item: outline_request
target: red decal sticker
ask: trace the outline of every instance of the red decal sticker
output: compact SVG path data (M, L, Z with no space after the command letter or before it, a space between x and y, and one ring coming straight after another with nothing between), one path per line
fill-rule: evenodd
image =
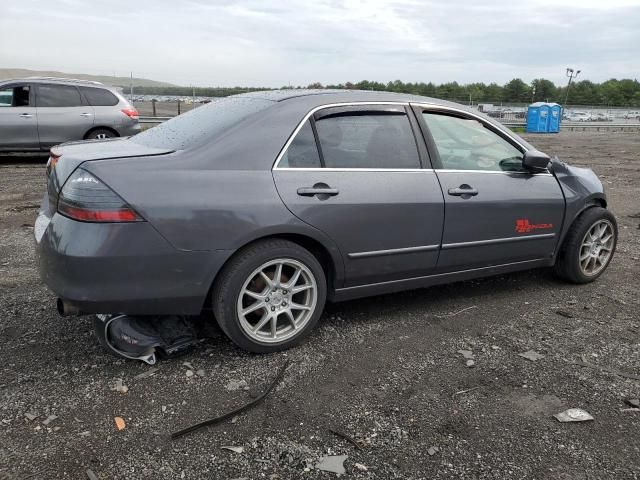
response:
M516 222L515 231L519 233L528 233L535 230L542 229L549 229L553 227L553 225L548 223L536 224L531 224L528 219L517 219Z

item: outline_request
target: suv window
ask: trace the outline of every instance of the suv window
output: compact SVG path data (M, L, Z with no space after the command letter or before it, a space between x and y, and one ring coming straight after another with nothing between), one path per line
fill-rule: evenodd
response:
M79 87L82 93L90 106L114 106L118 104L119 100L113 93L106 89L94 87Z
M321 168L321 163L312 127L310 121L306 121L304 125L299 131L294 139L289 146L279 162L278 166L284 168Z
M78 90L75 86L63 85L51 85L44 84L38 85L37 94L37 107L72 107L81 106L82 102L80 94Z
M391 114L387 113L363 112L364 114L353 113L324 117L316 121L316 127L320 146L326 168L376 168L389 169L420 168L417 146L407 114Z
M436 145L442 169L492 171L524 171L522 164L523 153L510 143L486 127L480 122L474 119L463 118L445 114L432 112L423 112L423 116Z
M134 142L151 147L177 150L199 146L219 135L224 131L248 117L272 105L272 101L263 99L238 96L233 96L221 99L199 107L136 135L130 139Z
M20 107L29 106L29 100L30 86L13 86L0 89L0 107Z

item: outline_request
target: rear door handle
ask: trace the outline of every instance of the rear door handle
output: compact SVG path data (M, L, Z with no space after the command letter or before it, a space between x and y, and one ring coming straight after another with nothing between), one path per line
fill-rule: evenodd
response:
M452 196L461 196L464 198L478 195L478 189L473 188L466 184L463 184L456 188L450 188L447 193Z
M81 113L80 116L85 117L89 117L93 115L90 113Z
M297 194L301 196L307 196L324 195L333 196L338 195L339 191L338 189L329 187L319 187L313 186L315 187L302 187L297 189Z
M30 118L34 115L27 113L23 113L19 115L20 117L25 118Z

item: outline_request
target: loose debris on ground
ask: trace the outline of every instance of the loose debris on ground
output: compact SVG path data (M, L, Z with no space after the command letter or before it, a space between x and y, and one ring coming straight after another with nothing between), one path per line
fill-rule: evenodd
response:
M178 431L171 434L171 439L176 439L187 434L208 426L212 426L221 423L226 420L231 419L235 416L259 405L276 386L282 379L290 361L288 359L281 368L274 379L261 395L252 401L232 411L222 415L196 424Z
M581 422L595 420L587 411L577 408L571 408L564 411L554 415L554 416L558 421L563 423L572 422Z

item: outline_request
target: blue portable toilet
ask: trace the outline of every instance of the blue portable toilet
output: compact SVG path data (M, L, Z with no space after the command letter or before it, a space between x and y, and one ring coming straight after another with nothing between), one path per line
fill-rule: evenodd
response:
M549 110L548 131L550 133L558 133L560 130L560 126L562 114L562 108L559 104L555 103L548 103Z
M547 133L549 124L549 105L543 102L537 102L532 104L528 107L527 114L526 133Z

